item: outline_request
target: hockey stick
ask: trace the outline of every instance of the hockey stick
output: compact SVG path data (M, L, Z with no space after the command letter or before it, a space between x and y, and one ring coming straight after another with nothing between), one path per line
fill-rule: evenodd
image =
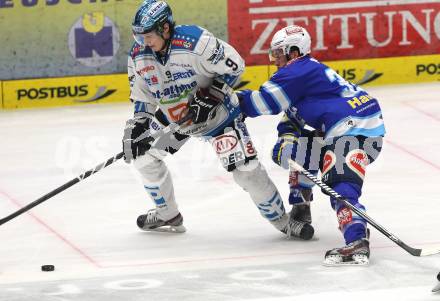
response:
M345 198L339 194L330 187L325 184L315 176L311 173L306 170L300 165L294 161L290 159L289 164L291 168L303 174L312 181L323 190L352 210L357 214L362 217L371 225L384 235L409 253L414 256L425 256L434 255L440 253L440 249L436 248L430 248L420 249L411 247L406 244L396 236L375 221L369 216L364 212L353 205Z
M108 166L112 164L123 157L124 153L121 152L98 165L94 168L87 171L77 177L62 185L41 197L0 220L0 226L5 223L22 214L45 201L53 197L61 192L82 181L92 175L98 172ZM162 135L179 130L182 124L188 121L192 117L189 113L183 118L176 123L172 123L165 127L159 130L151 135L152 138L156 138Z

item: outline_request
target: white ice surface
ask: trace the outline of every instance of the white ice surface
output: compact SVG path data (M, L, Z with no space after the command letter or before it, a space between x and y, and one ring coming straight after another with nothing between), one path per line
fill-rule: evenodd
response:
M440 296L432 293L440 267L440 254L429 257L413 257L372 228L370 266L366 268L353 267L335 268L322 267L321 262L326 250L344 244L327 197L316 188L312 211L316 236L312 241L287 240L260 216L254 204L221 167L210 145L194 139L173 156L166 159L174 180L177 199L188 231L184 234L144 233L137 229L135 222L137 216L152 207L133 168L120 161L36 207L30 211L0 226L0 300L180 300L274 300L439 300ZM422 248L440 246L440 83L370 88L370 93L380 99L387 130L384 148L379 158L368 170L362 198L370 216L409 245ZM0 112L0 218L4 217L121 151L121 137L125 120L132 112L129 104L61 108ZM287 172L271 163L269 151L276 138L275 129L279 116L266 116L246 121L263 163L287 202ZM55 264L56 272L40 272L41 264Z

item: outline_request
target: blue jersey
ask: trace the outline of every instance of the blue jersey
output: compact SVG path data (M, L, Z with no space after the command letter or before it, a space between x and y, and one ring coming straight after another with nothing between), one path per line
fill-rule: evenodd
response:
M335 137L360 135L368 137L384 136L385 132L381 109L377 100L358 86L345 80L332 69L307 55L291 62L281 68L266 82L260 87L259 91L253 91L247 90L238 92L242 100L240 104L242 112L251 117L263 115L274 115L284 111L289 119L297 124L299 120L316 129L321 131L326 139Z

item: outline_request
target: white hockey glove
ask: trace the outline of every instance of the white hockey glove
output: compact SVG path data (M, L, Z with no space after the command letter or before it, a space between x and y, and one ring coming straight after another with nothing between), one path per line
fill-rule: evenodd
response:
M139 156L144 155L151 147L151 143L153 143L155 139L149 136L151 118L147 116L135 116L127 121L124 131L124 135L122 141L123 146L124 158L125 162L128 163L135 159ZM146 137L139 141L135 140L141 136L141 135Z

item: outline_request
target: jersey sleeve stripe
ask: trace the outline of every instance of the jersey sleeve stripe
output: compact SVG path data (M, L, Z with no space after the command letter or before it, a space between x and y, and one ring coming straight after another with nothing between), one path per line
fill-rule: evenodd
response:
M363 135L367 137L385 136L385 129L381 111L376 113L368 116L362 117L356 117L350 116L341 120L330 128L325 135L325 139L334 138L332 137L348 136ZM352 122L352 126L347 124L348 120Z
M290 99L285 92L280 86L273 82L269 81L268 81L263 84L263 88L267 91L277 104L279 107L279 111L283 111L289 108L290 106Z
M270 114L272 111L268 104L266 102L261 92L257 91L253 91L250 96L252 103L253 103L257 113L258 113L258 115Z

